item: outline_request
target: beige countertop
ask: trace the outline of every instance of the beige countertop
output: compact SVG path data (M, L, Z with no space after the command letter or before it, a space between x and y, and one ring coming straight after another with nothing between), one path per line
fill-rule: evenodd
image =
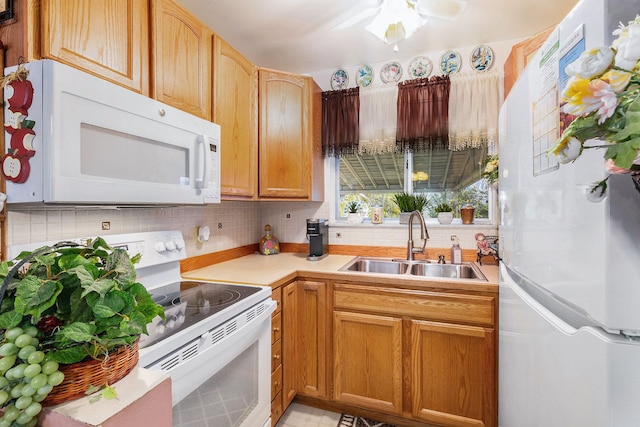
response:
M232 260L185 272L182 274L185 279L202 280L270 286L302 276L309 275L324 278L336 278L342 280L358 280L362 278L375 279L382 283L387 282L397 284L401 278L402 284L419 287L430 287L485 291L497 291L498 267L494 265L487 265L479 266L488 281L438 278L430 278L415 276L350 272L342 272L338 270L355 257L348 255L329 255L321 260L311 261L306 259L307 254L295 253L283 253L265 256L256 253Z

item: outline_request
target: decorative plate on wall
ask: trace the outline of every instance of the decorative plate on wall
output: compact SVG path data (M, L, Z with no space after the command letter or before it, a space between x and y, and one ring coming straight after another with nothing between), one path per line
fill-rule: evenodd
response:
M362 65L358 70L356 74L356 82L358 86L364 88L369 86L373 82L374 74L372 67L368 65Z
M433 69L433 65L430 59L426 57L422 56L418 56L409 63L408 70L409 77L414 79L417 78L429 77Z
M446 75L452 74L458 72L462 64L460 54L454 51L447 51L441 56L440 63L440 67L442 72Z
M477 71L483 71L487 70L491 67L493 60L494 55L492 50L489 46L483 45L478 45L473 49L471 53L470 60L472 67Z
M382 68L380 72L380 76L383 83L394 82L398 82L402 76L403 71L401 65L397 62L392 62L385 64Z
M348 73L345 69L341 68L335 70L331 78L331 86L333 90L341 90L347 88L349 81Z

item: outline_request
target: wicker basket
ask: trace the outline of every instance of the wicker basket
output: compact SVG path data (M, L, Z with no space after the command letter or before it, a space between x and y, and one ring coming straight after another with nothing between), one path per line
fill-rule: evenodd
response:
M90 385L101 387L107 383L111 385L124 377L137 365L139 353L138 348L138 339L131 345L124 345L111 352L106 360L90 360L67 365L60 365L60 370L65 376L64 381L53 389L46 399L42 402L43 406L49 406L84 397Z

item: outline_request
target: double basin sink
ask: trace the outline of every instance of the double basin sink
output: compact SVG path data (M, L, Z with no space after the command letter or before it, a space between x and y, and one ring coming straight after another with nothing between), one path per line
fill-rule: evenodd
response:
M363 257L357 257L341 268L340 271L351 271L355 272L384 274L403 275L427 277L433 277L453 279L478 280L486 281L487 279L477 266L473 263L451 264L440 264L430 261L411 261L396 259L375 258Z

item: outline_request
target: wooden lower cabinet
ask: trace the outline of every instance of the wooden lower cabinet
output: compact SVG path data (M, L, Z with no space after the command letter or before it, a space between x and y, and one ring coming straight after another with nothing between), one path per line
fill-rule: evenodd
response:
M272 379L272 417L274 425L296 395L312 401L384 414L397 420L406 419L409 425L419 424L448 427L497 427L497 345L495 332L497 325L497 292L474 292L419 290L378 286L374 283L346 283L305 276L280 287L282 298L281 331L273 351L281 363L274 361ZM278 388L279 377L283 387Z
M409 323L411 341L408 352L410 356L410 376L412 403L412 414L415 418L439 425L454 426L484 426L495 425L496 414L495 387L495 362L494 333L493 329L471 326L412 320Z
M392 414L400 414L402 409L402 321L398 318L349 312L335 311L333 320L334 324L334 399L340 402Z

